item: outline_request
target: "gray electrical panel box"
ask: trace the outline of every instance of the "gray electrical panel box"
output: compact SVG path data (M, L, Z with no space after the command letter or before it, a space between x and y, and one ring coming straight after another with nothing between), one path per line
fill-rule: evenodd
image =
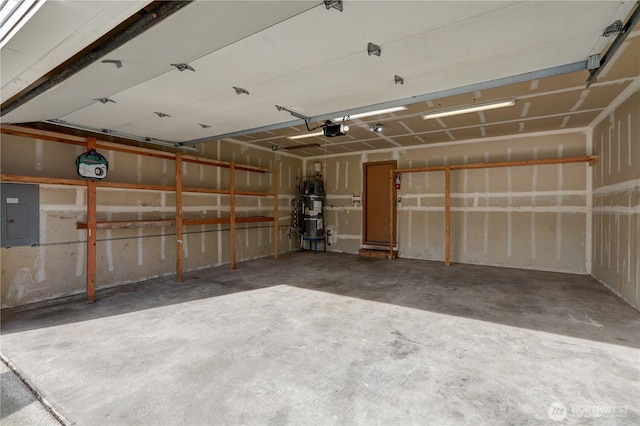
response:
M39 245L39 186L30 184L0 183L0 189L1 205L0 220L2 224L1 231L1 247L8 247Z

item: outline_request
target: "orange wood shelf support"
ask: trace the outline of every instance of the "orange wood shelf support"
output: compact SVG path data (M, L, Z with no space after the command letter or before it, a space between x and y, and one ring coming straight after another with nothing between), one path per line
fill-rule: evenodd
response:
M450 267L451 263L451 252L450 248L451 236L450 230L451 220L451 168L446 166L445 171L445 265Z
M97 210L97 188L96 181L92 180L86 180L87 190L87 248L86 295L86 302L91 303L96 302L96 232ZM95 149L96 143L96 138L87 138L87 150Z
M445 171L445 265L450 267L451 263L451 252L450 248L451 234L451 170L458 170L510 167L563 164L578 163L588 163L589 167L598 161L598 155L582 156L558 158L510 161L490 163L483 163L461 164L442 166L421 167L415 168L394 169L390 171L390 201L395 202L393 193L394 185L393 178L395 173L409 173L426 172ZM390 212L390 228L392 236L391 240L393 241L393 225L397 219L394 217L393 212ZM392 242L389 249L391 258L393 259Z
M236 217L235 194L235 165L233 162L230 167L230 261L231 269L234 270L236 269Z
M176 213L176 217L175 221L176 227L176 279L178 283L183 282L183 260L184 256L183 245L183 232L182 183L182 153L176 153L175 160L175 195L176 199L175 203Z
M278 260L279 252L279 200L278 196L279 190L279 177L277 169L273 169L273 185L274 207L274 258Z

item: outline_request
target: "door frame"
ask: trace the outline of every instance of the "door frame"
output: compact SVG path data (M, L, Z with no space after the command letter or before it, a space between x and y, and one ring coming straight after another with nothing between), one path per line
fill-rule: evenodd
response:
M367 194L369 189L367 183L367 169L369 166L390 165L392 169L397 169L397 160L387 160L383 161L367 162L362 163L363 176L362 177L363 186L362 199L362 239L361 243L364 248L372 247L376 248L389 247L389 242L381 243L377 243L367 242ZM390 238L396 239L397 231L397 225L395 219L397 215L397 205L394 201L395 197L391 197L391 205L390 207L393 213L392 218L393 232L391 232ZM391 190L394 196L397 192L393 183L393 178L390 174L389 179L388 188L383 188L384 196L387 197ZM393 241L391 245L396 246L396 241ZM386 212L388 216L391 212Z

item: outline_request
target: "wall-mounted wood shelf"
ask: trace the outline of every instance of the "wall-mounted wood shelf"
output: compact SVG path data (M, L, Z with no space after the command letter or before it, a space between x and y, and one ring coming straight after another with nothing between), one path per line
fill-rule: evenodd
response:
M152 219L150 220L133 220L111 221L96 221L96 229L119 229L138 228L161 227L173 227L177 224L175 219ZM182 223L186 226L195 225L224 224L231 224L230 216L222 218L209 218L187 219L183 219ZM236 217L236 223L274 222L274 217L260 216L252 216L250 217ZM76 222L76 229L88 229L87 222Z
M178 282L183 281L183 226L219 224L228 224L230 233L230 262L232 270L236 268L236 223L274 222L274 258L278 258L279 225L278 202L278 170L217 160L178 153L163 152L145 148L131 147L89 138L78 137L13 125L1 125L1 133L69 144L85 146L87 150L92 149L108 150L175 161L175 185L161 185L46 177L0 174L0 181L8 182L79 186L87 187L87 221L76 223L76 229L87 229L87 302L96 302L96 231L104 229L118 229L156 227L175 227L176 241L176 273ZM115 188L127 190L145 190L175 192L176 210L175 218L167 219L104 221L97 221L97 188ZM183 214L183 193L200 193L225 195L229 197L229 217L184 219ZM182 162L186 162L229 169L229 189L183 187ZM235 200L237 196L262 197L273 197L274 216L259 216L241 217L237 216ZM273 191L268 192L235 190L235 174L237 170L256 173L273 173Z
M451 213L451 171L460 170L510 167L578 163L587 163L592 166L598 159L598 155L588 155L584 156L525 160L486 163L456 164L457 165L435 166L414 168L390 169L390 178L389 194L391 205L395 204L396 192L394 185L394 178L396 173L407 173L430 172L442 171L445 172L445 186L444 190L445 202L444 210L445 216L445 265L450 267L451 261L450 245L451 237L450 221ZM393 259L393 243L395 239L395 229L396 217L392 208L389 216L390 228L390 243L388 249L388 258Z

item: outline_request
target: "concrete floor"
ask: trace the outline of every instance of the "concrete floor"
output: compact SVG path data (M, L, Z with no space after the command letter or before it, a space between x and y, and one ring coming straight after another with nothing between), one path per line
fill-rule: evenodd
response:
M176 284L171 277L99 292L99 303L90 305L77 301L20 312L4 312L2 324L2 353L24 378L67 422L82 425L160 424L267 424L271 425L352 424L470 424L640 424L640 313L618 299L592 278L574 275L461 265L445 268L441 263L400 259L393 261L342 254L305 252L241 263L235 272L223 267L190 273L184 283ZM21 409L6 407L3 396L2 424Z

